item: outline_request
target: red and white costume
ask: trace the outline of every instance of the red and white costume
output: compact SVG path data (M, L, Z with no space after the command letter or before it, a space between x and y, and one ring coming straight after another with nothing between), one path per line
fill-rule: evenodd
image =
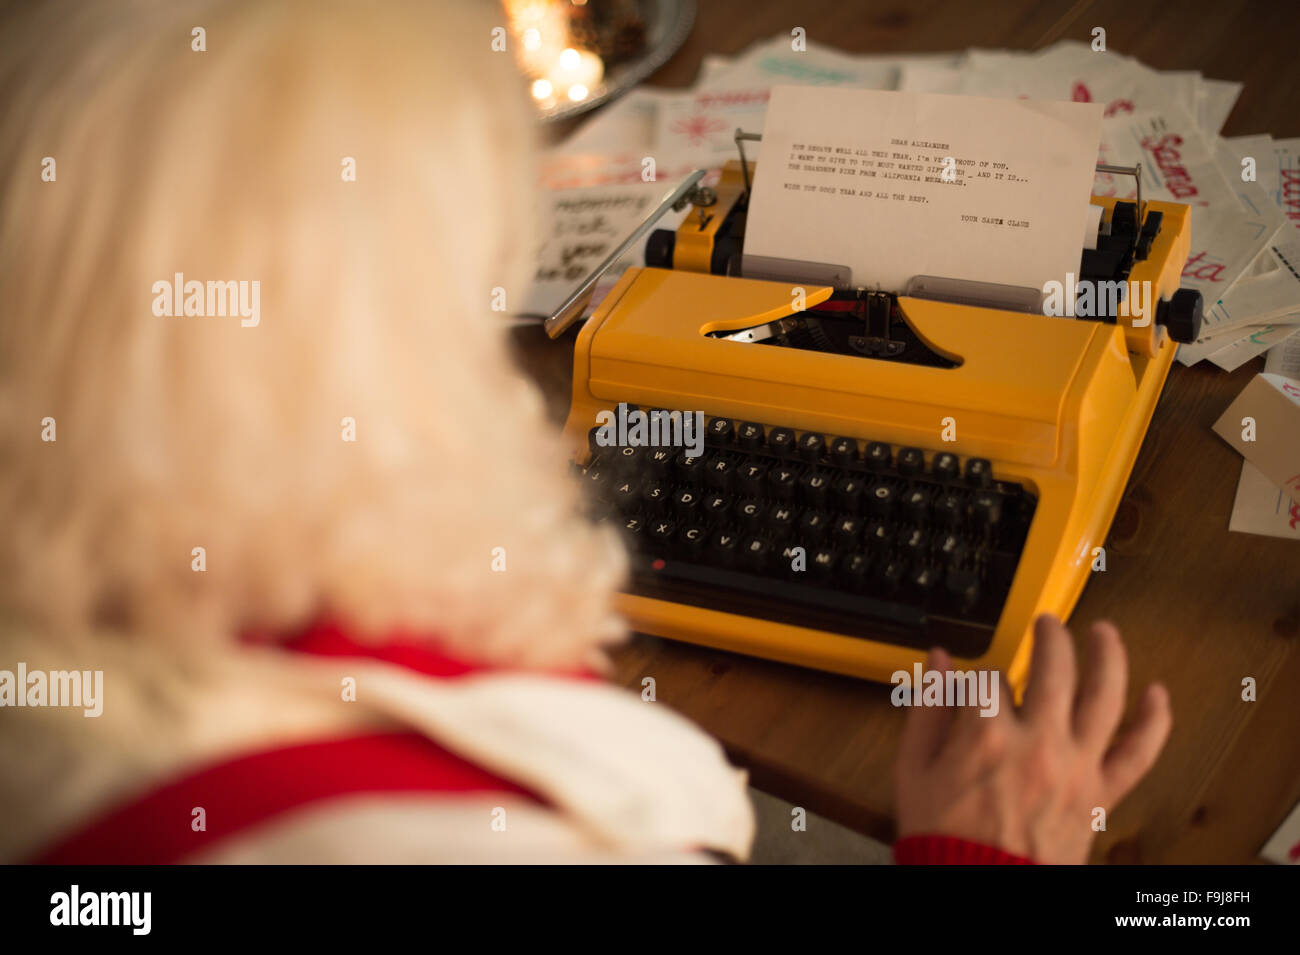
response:
M87 719L79 709L24 708L1 711L0 783L0 860L69 863L277 862L340 863L685 862L747 857L755 826L742 772L728 765L718 743L664 706L589 678L482 668L445 657L428 644L396 636L378 647L356 643L338 628L323 624L285 645L237 645L218 652L172 658L160 646L99 639L74 648L7 634L2 642L31 668L104 670L103 715Z

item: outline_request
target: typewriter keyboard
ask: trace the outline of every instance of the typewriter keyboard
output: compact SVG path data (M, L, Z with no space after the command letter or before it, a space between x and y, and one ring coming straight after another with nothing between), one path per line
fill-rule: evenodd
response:
M580 471L596 514L621 526L633 558L633 592L648 597L920 648L940 645L959 655L975 656L987 649L1012 580L1037 502L1020 484L996 480L988 460L722 418L707 420L704 453L697 458L678 447L601 447L591 432L592 458Z

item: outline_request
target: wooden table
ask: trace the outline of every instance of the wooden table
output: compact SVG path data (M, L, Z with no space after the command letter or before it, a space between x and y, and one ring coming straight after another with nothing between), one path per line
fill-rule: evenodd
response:
M1124 632L1131 659L1131 700L1148 681L1162 680L1171 690L1175 718L1172 738L1152 774L1113 812L1097 843L1093 861L1195 863L1251 861L1300 796L1300 546L1293 542L1226 531L1241 461L1209 427L1263 364L1258 358L1230 375L1208 364L1173 369L1107 541L1107 570L1093 576L1071 620L1079 625L1107 616ZM1269 132L1280 138L1300 135L1300 61L1295 55L1300 30L1285 3L1213 2L1147 5L1121 0L1051 4L1030 0L991 5L947 1L923 5L810 0L767 7L748 0L703 0L693 33L685 47L650 80L657 86L689 86L705 53L736 54L752 43L803 26L810 40L853 52L924 52L978 47L1035 49L1063 38L1089 39L1094 25L1106 27L1108 45L1159 69L1198 69L1211 76L1247 84L1223 133ZM903 714L888 703L889 687L639 635L615 656L616 679L633 688L652 675L660 701L684 713L722 741L759 787L880 839L892 839L891 775ZM537 327L516 331L518 357L541 383L557 424L567 415L574 332L550 343ZM1243 678L1257 680L1257 702L1241 700Z

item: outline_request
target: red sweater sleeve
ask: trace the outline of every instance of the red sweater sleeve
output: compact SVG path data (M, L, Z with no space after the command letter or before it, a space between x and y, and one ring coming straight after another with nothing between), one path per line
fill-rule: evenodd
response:
M926 834L905 836L896 841L893 847L894 861L900 865L1026 865L1035 864L1033 860L998 848L947 835Z

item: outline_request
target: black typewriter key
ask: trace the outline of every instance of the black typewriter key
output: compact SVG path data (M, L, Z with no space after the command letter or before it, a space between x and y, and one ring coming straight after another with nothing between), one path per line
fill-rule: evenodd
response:
M623 529L624 533L631 537L637 537L644 531L644 520L639 517L632 516L626 518L623 522Z
M730 567L734 565L739 547L739 536L734 532L727 530L717 530L708 536L706 547L706 558L709 563L724 567Z
M858 447L856 439L845 437L835 437L830 444L829 454L832 462L841 466L851 465L857 461L858 455Z
M744 539L740 546L739 553L739 558L742 565L751 572L760 573L766 570L769 560L772 555L772 547L760 537L752 536Z
M765 434L763 425L751 422L743 422L736 428L736 441L741 448L748 450L755 450L762 446Z
M668 476L669 470L673 462L674 455L672 450L667 448L650 448L645 458L645 468L652 475L657 478Z
M736 462L734 458L719 454L706 459L704 474L705 483L709 488L721 491L727 490L730 486L736 467Z
M791 455L795 449L796 439L795 431L788 428L775 428L770 433L768 440L768 448L775 454L783 457Z
M914 566L907 580L908 589L919 599L923 599L934 591L940 575L936 569L925 565Z
M856 591L864 588L869 578L870 566L870 560L865 554L847 554L841 558L839 566L839 577L842 583L847 589Z
M807 552L807 570L809 577L818 582L830 580L838 560L838 555L832 550L828 548L817 548Z
M783 576L797 580L801 578L806 571L807 567L806 549L799 544L791 543L779 549L776 560L776 570ZM797 549L803 553L798 553Z
M989 460L981 458L971 458L966 461L965 470L965 479L968 484L980 488L986 488L992 481L992 469Z
M944 584L944 588L950 604L959 613L968 612L978 603L980 595L980 582L978 577L973 571L958 569L948 570Z
M894 488L890 485L885 483L878 483L868 491L865 499L867 512L872 516L881 518L889 516L894 506L896 495Z
M864 539L866 547L873 552L883 554L889 550L894 539L888 524L876 521L868 525L864 534Z
M688 558L698 557L703 551L706 540L706 531L704 527L699 525L689 525L681 528L678 534L682 552Z
M736 506L736 520L739 525L750 530L757 530L763 522L766 510L765 506L761 502L754 500L743 500Z
M977 526L988 527L993 527L1000 521L1002 508L1001 497L995 492L984 490L975 493L971 499L969 507L970 516Z
M887 561L881 565L877 577L877 583L885 593L892 594L898 591L906 573L906 564L901 560L896 559Z
M900 449L898 456L897 466L900 473L907 476L914 476L920 474L924 469L924 454L921 449L913 447L905 447Z
M672 497L669 486L665 483L653 480L649 480L643 485L640 496L642 502L648 513L655 515L666 513Z
M611 463L614 470L621 474L640 474L644 461L646 448L638 446L621 446L611 449L613 453Z
M597 500L605 500L611 482L609 472L600 467L590 467L585 470L584 477L588 495Z
M960 470L957 456L947 452L941 452L934 455L931 465L931 472L936 479L943 481L952 480L959 476Z
M953 526L961 522L965 511L964 502L959 495L951 493L941 493L935 497L932 508L933 519L938 523L945 526Z
M641 504L641 482L636 477L624 477L612 483L609 496L610 501L621 511L625 513L637 510Z
M820 459L825 449L825 440L822 435L814 432L806 432L798 438L797 446L799 455L804 459L810 462L816 462Z
M908 520L917 523L923 522L928 516L930 508L931 495L929 491L922 487L913 487L903 495L901 505L903 513Z
M897 540L898 551L900 555L910 560L919 560L925 557L928 547L927 535L924 530L917 528L900 530Z
M837 479L832 486L831 499L833 507L841 511L851 514L859 514L862 504L862 495L866 488L866 483L862 478L852 475L846 475Z
M795 524L795 509L785 504L778 504L771 507L767 514L765 526L768 532L777 538L782 539L788 537Z
M731 442L734 432L734 425L730 419L719 417L709 419L706 425L706 439L710 444L725 445Z
M793 498L798 479L798 470L793 467L786 467L778 464L770 469L767 476L768 491L770 495L778 500L787 501Z
M588 447L593 459L600 456L609 450L609 448L600 444L597 437L605 430L600 427L592 427L588 433Z
M687 487L677 490L673 495L673 511L679 519L688 519L698 512L703 492L696 489Z
M700 483L705 458L690 456L688 452L682 451L676 455L674 462L674 468L679 481L688 484L696 484Z
M739 491L746 494L762 494L768 467L757 458L747 458L740 463L735 475L734 482Z
M732 504L732 498L726 495L712 494L706 494L703 500L702 511L702 516L712 522L724 520L730 512Z
M844 548L852 548L857 545L863 528L863 522L861 518L851 516L839 518L833 522L832 537L837 546Z
M668 546L673 540L676 530L676 525L671 520L663 519L651 519L647 524L647 533L650 540L652 550L657 553L662 553L668 550Z
M800 499L810 506L817 507L824 506L828 498L831 479L827 473L810 468L798 481Z
M864 461L872 470L882 470L890 466L892 459L892 450L890 444L879 442L871 442L866 447L864 454Z
M828 517L824 512L810 509L803 512L800 518L795 532L796 538L800 543L813 544L820 542L827 532L830 521Z
M940 536L935 542L934 553L939 560L950 566L961 563L965 558L967 551L966 546L960 537L953 533L947 533Z

